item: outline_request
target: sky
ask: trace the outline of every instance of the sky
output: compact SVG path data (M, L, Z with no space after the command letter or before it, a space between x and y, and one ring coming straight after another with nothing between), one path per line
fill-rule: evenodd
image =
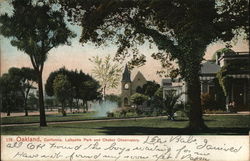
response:
M44 83L46 81L50 73L64 66L67 68L65 69L73 70L77 69L89 74L92 75L93 64L88 59L97 55L101 57L104 57L108 55L114 56L116 52L117 46L101 47L96 47L90 43L83 45L79 43L79 38L81 30L81 27L77 26L73 26L69 25L70 29L79 35L71 41L73 45L69 46L63 45L53 49L49 53L49 55L44 67L43 76ZM5 38L0 34L0 69L1 75L7 72L10 67L32 67L29 57L24 53L18 50L10 44L10 39ZM140 47L140 52L146 55L147 61L145 65L141 67L133 69L131 73L132 79L138 71L142 71L141 72L147 80L154 80L160 84L162 78L155 73L162 68L159 62L150 57L151 53L158 51L154 46L151 50L145 45ZM225 47L225 43L219 42L208 45L204 58L206 59L210 59L216 50L220 49ZM249 46L248 42L239 39L238 43L234 44L232 49L235 51L249 51ZM0 1L1 6L0 9L1 9L0 14L9 10L10 10L7 5ZM109 90L108 93L119 93L121 87L119 86L115 89ZM125 66L126 61L121 65Z

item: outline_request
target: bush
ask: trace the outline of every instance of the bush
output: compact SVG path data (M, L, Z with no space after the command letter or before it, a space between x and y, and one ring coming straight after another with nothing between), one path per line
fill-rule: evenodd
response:
M151 116L153 112L154 111L146 111L142 113L146 116Z
M203 110L213 110L219 108L216 106L218 106L216 102L212 96L208 93L205 93L201 95L201 105Z
M135 109L131 107L121 107L123 108L118 108L116 111L116 112L119 116L120 117L126 117L127 115L127 113L131 112L135 112Z
M136 106L135 111L138 116L142 114L143 114L143 110L139 107L137 107Z
M132 103L136 105L136 106L141 105L146 101L150 98L149 97L145 95L138 93L133 94L130 98Z
M177 103L178 99L180 98L181 94L176 94L176 92L174 91L168 91L165 95L164 103L165 107L165 109L168 115L168 119L170 120L174 120L174 116L175 110L174 108Z
M228 113L222 110L205 110L204 113L207 114L223 114Z
M179 103L174 106L175 111L180 111L184 110L184 106L185 106L183 102Z
M107 117L113 118L114 116L114 112L107 112Z

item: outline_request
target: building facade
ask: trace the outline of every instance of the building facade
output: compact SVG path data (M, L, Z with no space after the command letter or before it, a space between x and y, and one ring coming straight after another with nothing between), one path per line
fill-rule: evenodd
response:
M248 110L249 112L250 108L250 53L248 52L230 52L232 53L227 53L217 54L216 57L216 64L220 66L221 68L225 68L226 70L224 73L224 77L226 77L231 80L228 84L226 98L226 104L228 105L232 102L236 107L238 111Z
M143 87L143 85L147 83L147 81L141 72L138 72L134 78L132 82L131 79L131 74L126 64L122 77L121 84L121 91L122 107L131 106L130 96L131 97L135 92L136 94L137 89Z
M223 101L225 101L227 111L229 105L233 103L237 111L250 111L250 56L249 52L229 52L227 53L217 53L215 61L206 61L201 64L201 68L199 76L201 85L201 95L207 93L212 96L213 99L218 101L218 88L222 88L217 86L216 84L217 73L221 71L226 66L228 71L224 72L224 77L230 78L230 83L228 83L227 88L228 90ZM170 90L174 90L178 93L182 93L180 100L186 104L187 100L185 82L180 80L176 81L176 80L172 81L171 79L162 79L163 92L163 96Z

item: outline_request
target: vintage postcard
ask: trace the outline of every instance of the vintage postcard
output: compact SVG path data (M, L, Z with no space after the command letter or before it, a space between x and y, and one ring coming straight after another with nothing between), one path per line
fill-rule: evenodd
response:
M28 160L33 161L53 161L109 160L120 161L127 160L144 161L189 160L196 161L200 160L211 161L249 160L250 80L249 25L249 0L234 1L228 0L190 0L186 1L156 0L44 0L0 0L0 75L1 133L1 160L6 161Z

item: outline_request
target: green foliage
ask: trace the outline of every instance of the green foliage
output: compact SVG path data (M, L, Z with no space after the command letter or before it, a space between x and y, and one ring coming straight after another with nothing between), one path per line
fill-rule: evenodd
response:
M105 98L106 93L106 89L110 89L115 88L117 87L120 81L120 76L122 71L122 67L117 63L114 63L112 60L110 54L103 59L98 56L96 56L91 59L89 59L95 66L93 70L92 71L94 75L94 76L99 82L102 88L103 99L104 98Z
M133 94L130 98L131 102L136 105L139 106L137 105L142 105L143 103L149 99L149 97L145 95L138 93Z
M40 126L46 126L46 121L44 105L42 77L42 73L46 59L50 50L60 45L67 44L69 45L69 38L76 37L67 27L64 21L64 15L62 11L57 10L47 1L23 0L12 0L11 3L13 7L13 14L11 15L5 14L0 16L0 24L1 22L0 30L0 34L11 39L11 45L22 51L29 56L33 67L36 73L37 77L39 92L40 120L41 118Z
M215 101L212 95L208 93L204 93L202 94L201 95L201 103L203 110L211 110L216 108L216 106L217 106Z
M17 110L19 107L19 110L25 109L26 113L26 115L28 115L27 108L27 101L29 94L31 88L34 88L33 85L34 82L38 80L33 69L24 67L22 68L11 67L8 71L8 73L4 74L1 78L2 84L1 82L2 93L3 109L7 109L10 108ZM11 98L6 98L9 97ZM13 106L15 107L10 107Z
M225 110L226 108L226 98L221 85L220 84L218 78L216 78L213 80L214 86L216 97L216 106L214 110Z
M216 77L213 81L214 87L214 91L212 96L210 93L205 93L201 94L201 103L203 111L212 110L225 110L225 99L226 99L222 88L219 83L219 81Z
M121 107L123 108L118 108L115 112L117 113L119 117L127 117L128 113L135 113L135 108L131 107Z
M162 88L158 88L156 92L155 91L154 96L158 98L159 99L163 99L163 88L161 87Z
M164 104L166 111L168 115L169 119L173 120L174 118L174 114L176 111L175 112L174 107L176 104L181 95L182 94L176 94L176 91L169 91L165 93Z
M33 65L37 68L41 66L45 61L47 57L49 50L62 44L69 43L68 38L74 37L74 35L66 26L64 22L64 15L62 12L54 10L52 8L48 3L44 2L38 2L27 0L13 0L12 3L14 10L13 15L9 16L5 14L0 17L1 26L0 31L3 36L12 38L11 44L27 54L31 57Z
M223 48L218 50L213 54L212 59L212 60L216 60L216 54L219 58L222 54L228 55L232 55L233 54L234 56L235 53L232 49L228 48Z
M155 92L153 97L151 101L153 109L150 109L152 110L150 111L155 113L155 115L159 115L163 113L164 104L163 101L163 88L161 87L159 88L158 88L156 92Z
M158 89L159 87L160 89L160 85L154 81L147 81L147 83L143 85L142 90L141 88L141 93L151 98L152 96L153 98L154 94Z
M159 50L160 59L165 66L165 60L174 60L178 63L180 75L186 81L188 88L187 92L191 109L190 127L199 129L204 127L204 122L202 118L200 99L200 89L199 78L200 65L207 47L211 43L218 40L229 41L236 36L246 32L246 38L249 39L249 2L246 0L232 1L228 0L217 3L213 0L203 1L196 0L178 1L164 0L120 1L89 1L88 3L74 2L66 2L62 0L53 1L62 4L62 10L66 11L71 20L77 23L81 22L83 28L80 42L85 43L90 41L96 44L97 46L110 44L110 42L118 46L116 57L122 61L127 56L131 56L136 59L141 56L137 46L144 44L149 44L149 48L154 43Z
M13 75L14 71L18 71L18 68L11 68L8 73L3 74L0 78L0 82L1 102L2 106L1 107L1 111L6 112L7 112L8 117L9 116L11 112L15 111L20 110L20 107L23 107L23 101L21 96L20 95L20 90L21 86L20 81L20 77Z
M37 110L39 104L38 99L33 93L30 93L27 101L27 105L29 108L30 109Z
M45 105L48 107L53 107L54 105L54 101L56 100L47 98L46 100L45 98Z
M122 107L121 106L122 101L120 96L113 94L108 94L110 95L106 95L106 100L113 102L117 102L118 106L118 107Z
M55 95L58 99L60 102L64 102L68 97L72 87L66 75L58 74L60 75L56 76L55 80L53 82L53 87Z
M66 75L72 87L71 95L69 95L70 99L82 99L85 101L96 99L98 99L100 94L99 94L98 90L100 86L98 82L90 76L80 71L74 70L76 71L70 71L64 68L60 68L59 70L52 72L50 74L46 82L45 87L45 88L47 95L52 96L56 95L55 94L53 88L53 83L56 77L61 74Z
M113 118L115 114L113 113L115 112L107 112L107 117Z
M56 98L62 103L62 113L64 117L66 114L65 110L64 109L65 102L67 101L70 96L70 94L72 91L72 87L66 75L60 74L57 76L56 76L55 80L53 82L53 87Z

